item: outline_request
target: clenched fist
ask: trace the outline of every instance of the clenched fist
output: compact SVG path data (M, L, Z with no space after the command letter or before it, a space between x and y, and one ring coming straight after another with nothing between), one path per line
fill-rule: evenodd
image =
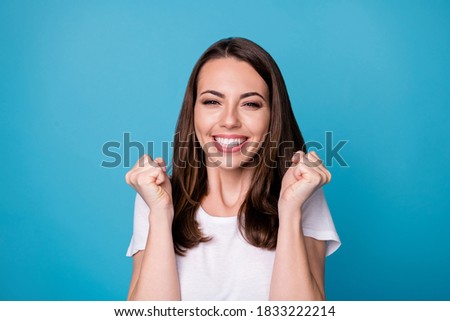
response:
M325 168L317 154L313 151L307 154L302 151L297 151L292 158L292 164L285 174L282 180L282 184L278 206L280 208L287 209L290 211L295 211L301 208L304 203L317 189L330 182L331 178L330 172Z
M166 164L162 158L156 158L154 161L149 155L145 155L140 158L130 171L125 175L126 182L135 189L147 204L152 211L158 209L166 210L172 208L173 208L171 183L166 173Z

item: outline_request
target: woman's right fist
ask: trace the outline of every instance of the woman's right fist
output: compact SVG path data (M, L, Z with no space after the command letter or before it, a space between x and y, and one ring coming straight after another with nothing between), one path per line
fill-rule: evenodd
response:
M157 158L154 160L148 155L143 155L136 163L131 170L125 175L126 183L135 189L147 204L151 210L160 209L169 209L173 207L172 196L172 190L170 180L166 173L166 164L162 158Z

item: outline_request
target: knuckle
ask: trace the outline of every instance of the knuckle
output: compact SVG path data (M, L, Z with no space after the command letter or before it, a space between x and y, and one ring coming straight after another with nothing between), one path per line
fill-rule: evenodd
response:
M317 184L321 182L322 180L322 175L321 177L320 173L316 172L312 175L312 181Z
M144 156L140 158L137 162L137 167L140 168L145 167L147 162L147 160Z
M136 174L135 172L131 172L129 175L129 181L131 184L135 184L136 178Z
M146 163L144 162L148 162L150 158L147 154L145 154L138 160L138 164L142 166L144 164Z
M162 168L158 166L151 166L150 168L149 166L149 171L152 175L156 176L160 174L161 171L162 173Z

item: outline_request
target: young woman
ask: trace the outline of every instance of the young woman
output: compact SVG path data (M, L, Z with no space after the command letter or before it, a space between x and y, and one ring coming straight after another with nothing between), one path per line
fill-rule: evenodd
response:
M126 175L126 180L137 192L135 204L134 231L127 255L133 257L133 270L128 299L136 300L325 300L324 275L325 257L337 249L340 243L321 188L332 177L315 152L307 153L304 141L295 119L283 78L273 58L257 44L242 38L227 38L214 44L200 57L190 77L176 129L171 178L167 174L164 159L144 155Z

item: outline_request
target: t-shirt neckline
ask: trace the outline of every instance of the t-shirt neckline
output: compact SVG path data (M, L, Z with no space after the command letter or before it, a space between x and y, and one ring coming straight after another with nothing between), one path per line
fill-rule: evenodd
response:
M232 216L217 216L209 214L200 204L199 209L199 213L201 216L201 217L206 219L210 221L223 222L223 223L228 222L236 222L237 216L238 215Z

